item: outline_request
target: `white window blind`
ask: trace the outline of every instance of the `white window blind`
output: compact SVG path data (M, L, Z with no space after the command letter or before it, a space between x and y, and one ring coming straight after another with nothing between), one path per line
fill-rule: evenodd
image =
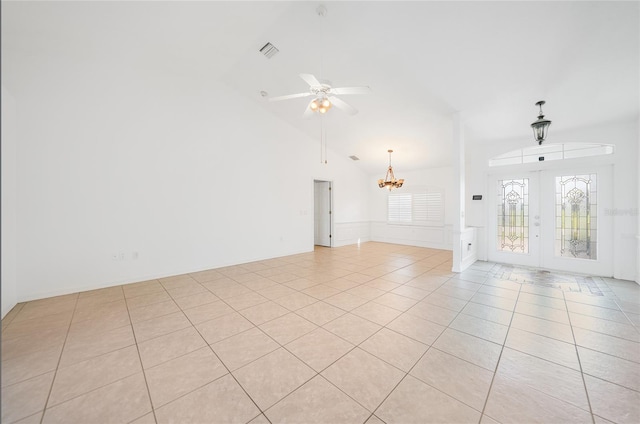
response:
M388 200L388 221L392 223L427 226L440 226L444 225L444 204L443 193L441 189L434 188L430 188L408 193L389 193Z

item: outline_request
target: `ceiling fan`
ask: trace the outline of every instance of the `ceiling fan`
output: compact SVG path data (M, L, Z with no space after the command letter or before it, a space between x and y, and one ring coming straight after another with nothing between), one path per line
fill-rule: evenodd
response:
M371 91L368 86L350 87L334 88L327 82L320 82L314 75L308 74L298 74L309 86L309 91L302 93L293 94L275 97L269 99L270 102L313 96L313 98L308 105L303 115L305 117L309 117L316 111L322 114L326 113L333 105L351 115L355 115L358 111L353 107L336 96L337 95L362 94L366 94Z

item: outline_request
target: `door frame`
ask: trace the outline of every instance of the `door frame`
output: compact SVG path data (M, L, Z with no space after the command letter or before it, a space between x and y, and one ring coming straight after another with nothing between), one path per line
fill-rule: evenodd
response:
M329 180L321 179L313 179L313 197L314 201L313 212L314 219L313 220L313 242L314 246L333 247L334 222L333 217L334 202L333 197L333 181ZM316 238L316 226L318 222L318 217L316 213L316 204L318 200L316 194L317 183L328 183L329 193L328 199L329 205L329 212L322 217L328 221L329 231L329 245L318 244Z
M520 265L559 271L611 277L614 273L613 254L613 219L605 213L605 209L613 204L614 175L612 162L599 156L576 160L562 160L544 163L513 166L502 166L488 169L486 181L488 195L485 210L485 223L487 230L485 242L488 261ZM555 174L573 175L572 174L598 173L597 212L598 249L596 260L555 257L555 202L545 201L543 196L552 194L555 200ZM537 254L530 249L529 254L497 252L496 245L497 224L496 220L497 192L495 183L498 179L517 178L526 178L531 175L537 186L535 195L537 204L530 206L529 227L533 228L535 211L540 215L542 222L552 222L552 225L543 225L539 227L539 245ZM534 231L530 231L530 241L535 235ZM548 188L552 182L553 189Z

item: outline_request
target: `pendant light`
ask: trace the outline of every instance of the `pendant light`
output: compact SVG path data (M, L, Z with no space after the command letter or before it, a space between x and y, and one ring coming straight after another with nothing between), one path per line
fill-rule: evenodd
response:
M542 110L542 106L546 102L541 100L536 103L536 106L539 106L540 109L538 119L530 125L533 130L534 137L540 146L546 138L548 129L552 121L544 119L544 115Z

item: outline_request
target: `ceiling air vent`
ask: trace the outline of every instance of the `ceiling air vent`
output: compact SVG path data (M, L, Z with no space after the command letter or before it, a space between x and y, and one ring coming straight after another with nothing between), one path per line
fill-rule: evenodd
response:
M356 161L360 160L357 156L353 155L352 155L348 157L354 161Z
M268 58L269 59L279 52L279 51L275 46L268 42L260 49L260 52L264 54L264 56Z

